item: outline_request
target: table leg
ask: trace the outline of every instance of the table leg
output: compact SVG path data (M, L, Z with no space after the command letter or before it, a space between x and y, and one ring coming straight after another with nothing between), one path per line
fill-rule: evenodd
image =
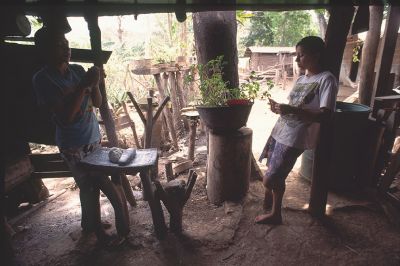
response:
M111 176L111 179L115 187L119 197L122 204L123 220L124 218L125 223L129 229L130 222L129 213L127 205L127 201L124 190L122 186L121 177L119 174L115 174Z
M154 187L151 183L151 170L144 170L140 172L140 176L142 184L142 187L144 191L148 201L152 216L153 222L154 227L157 238L160 239L164 237L166 232L167 232L167 228L165 222L164 216L160 201L156 198L155 193Z

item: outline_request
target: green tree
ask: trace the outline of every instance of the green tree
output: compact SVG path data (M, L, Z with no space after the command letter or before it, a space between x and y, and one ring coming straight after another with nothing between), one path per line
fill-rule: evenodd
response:
M167 14L156 14L155 16L157 28L151 36L150 43L150 52L153 59L161 59L168 61L175 60L177 56L182 55L190 55L194 46L192 22L192 18L190 14L188 14L187 19L184 23L179 23L175 18L175 16L172 12Z
M318 34L317 26L313 21L309 11L284 11L282 12L255 12L249 19L250 23L248 31L248 35L241 39L241 43L247 47L256 45L261 46L293 46L303 37L309 35L314 35Z

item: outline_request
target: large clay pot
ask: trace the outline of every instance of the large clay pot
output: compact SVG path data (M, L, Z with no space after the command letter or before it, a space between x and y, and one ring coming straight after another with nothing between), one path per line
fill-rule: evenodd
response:
M229 132L234 131L246 125L253 103L248 104L231 106L208 107L206 106L196 106L201 119L208 128L214 132Z

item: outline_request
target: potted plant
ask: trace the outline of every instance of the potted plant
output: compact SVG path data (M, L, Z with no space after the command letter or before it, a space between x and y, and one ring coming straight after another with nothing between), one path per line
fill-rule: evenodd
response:
M243 84L237 88L230 88L228 83L223 80L223 65L227 63L223 61L223 56L218 56L217 58L210 61L203 65L201 64L197 65L197 71L192 71L192 73L197 72L199 77L196 81L192 75L188 75L186 80L198 83L200 91L200 98L196 107L202 120L208 128L215 132L227 132L236 130L246 125L254 100L260 88L259 84L254 78L254 72L248 82ZM196 66L192 66L194 69Z

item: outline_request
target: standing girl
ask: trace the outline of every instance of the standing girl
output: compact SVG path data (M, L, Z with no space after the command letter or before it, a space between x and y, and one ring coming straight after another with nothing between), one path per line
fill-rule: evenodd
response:
M280 115L265 146L260 159L267 158L267 164L268 168L263 179L263 183L265 187L264 209L266 213L256 217L254 222L262 224L282 224L281 210L283 197L285 190L285 180L289 173L292 169L297 159L305 149L315 149L319 134L320 123L330 117L335 108L336 98L338 90L338 84L337 80L332 73L326 70L325 59L325 43L321 38L314 36L309 36L302 39L296 46L296 61L299 67L306 70L306 74L298 78L289 96L289 104L280 104L270 98L270 105L272 112Z

